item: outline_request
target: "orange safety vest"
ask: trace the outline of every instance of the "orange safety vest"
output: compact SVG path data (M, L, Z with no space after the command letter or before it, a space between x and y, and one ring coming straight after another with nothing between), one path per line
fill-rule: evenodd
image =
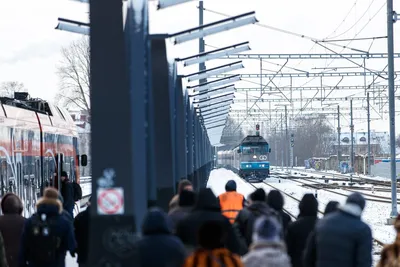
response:
M244 196L234 191L230 191L232 192L226 192L222 194L218 197L219 199L222 214L229 219L229 221L233 224L239 212L239 211L243 209L243 206Z

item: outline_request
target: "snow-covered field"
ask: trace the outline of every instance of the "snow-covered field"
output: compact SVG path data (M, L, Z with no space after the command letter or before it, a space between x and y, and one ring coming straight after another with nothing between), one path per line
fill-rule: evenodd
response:
M389 216L391 209L390 204L367 201L366 207L362 216L362 219L370 225L374 237L385 243L391 243L395 239L396 233L393 227L386 225L386 221ZM212 171L208 183L208 187L212 189L215 194L218 195L225 192L225 184L228 180L232 179L237 182L237 191L246 197L256 189L244 181L231 171L224 169L217 169ZM271 185L288 194L300 200L305 193L316 193L315 189L303 188L300 184L290 180L275 178L269 178L266 182ZM329 201L334 200L343 204L347 197L338 195L333 193L322 190L318 190L317 197L319 204L319 210L324 211L326 205ZM296 216L299 212L298 207L298 202L284 195L285 201L285 209ZM268 193L272 188L265 184L261 183L253 183L254 186L264 188ZM340 189L341 193L349 194L351 193ZM374 256L375 262L379 256Z

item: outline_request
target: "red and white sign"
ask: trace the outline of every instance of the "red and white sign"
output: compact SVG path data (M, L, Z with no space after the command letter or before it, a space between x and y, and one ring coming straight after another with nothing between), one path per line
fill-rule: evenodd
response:
M105 215L111 215L124 214L124 192L123 188L99 188L97 191L97 210L98 214Z

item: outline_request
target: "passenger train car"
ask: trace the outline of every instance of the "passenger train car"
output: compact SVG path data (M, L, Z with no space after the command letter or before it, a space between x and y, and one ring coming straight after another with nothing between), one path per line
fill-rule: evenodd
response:
M36 202L39 197L44 186L50 184L58 188L59 181L52 181L55 173L67 172L71 181L79 182L79 166L87 166L87 155L78 156L78 135L75 123L67 111L60 107L52 105L42 99L30 99L28 93L15 93L14 98L0 97L0 169L0 183L1 197L8 192L16 193L22 200L24 204L24 216L28 216L34 212Z
M240 176L247 181L260 181L264 180L269 176L270 172L270 168L269 155L271 151L268 143L262 136L258 135L249 135L244 138L240 144L232 150L228 151L222 151L218 152L218 164L231 166L238 170Z

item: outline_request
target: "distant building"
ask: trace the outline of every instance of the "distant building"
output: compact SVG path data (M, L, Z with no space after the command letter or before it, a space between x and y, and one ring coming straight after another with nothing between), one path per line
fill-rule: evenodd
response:
M86 154L88 158L88 165L85 167L80 166L80 172L81 176L91 176L91 146L90 148L91 142L91 131L90 116L87 112L83 111L75 110L68 110L71 116L77 126L79 137L78 143L79 151L79 155Z
M372 155L381 156L387 156L390 152L390 137L388 132L384 132L370 131L370 147ZM368 153L368 136L367 132L354 132L353 137L354 154L365 155ZM340 147L341 153L349 155L351 150L351 134L352 133L348 132L341 133ZM337 153L338 146L337 135L333 135L331 138L331 143L333 147L333 153Z

